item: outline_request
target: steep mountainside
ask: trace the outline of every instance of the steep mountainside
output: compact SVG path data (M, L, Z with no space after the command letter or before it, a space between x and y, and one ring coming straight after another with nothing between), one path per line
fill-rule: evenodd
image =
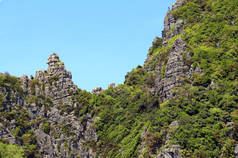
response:
M168 11L164 20L164 29L161 37L156 37L150 49L146 60L143 66L138 66L126 75L124 84L119 85L111 84L105 91L101 87L94 89L92 93L77 88L71 80L72 76L65 68L64 64L54 52L48 59L48 69L44 71L36 71L36 77L23 75L20 79L6 73L0 75L0 157L46 157L50 158L57 157L81 157L140 158L175 158L190 157L194 158L223 157L238 157L238 0L177 0Z
M49 57L47 64L49 65L48 69L43 72L37 70L35 79L32 75L30 79L25 75L20 78L20 80L7 74L1 75L1 80L3 84L0 89L1 91L4 106L2 110L1 119L1 129L0 131L2 140L9 142L11 144L17 144L24 147L26 157L69 157L74 156L87 157L92 155L92 151L84 147L84 140L96 140L97 138L94 130L91 126L93 119L90 115L85 114L85 118L84 122L79 121L77 117L74 114L74 110L79 106L77 100L79 92L78 88L73 83L71 79L72 77L71 73L65 70L64 64L55 53Z

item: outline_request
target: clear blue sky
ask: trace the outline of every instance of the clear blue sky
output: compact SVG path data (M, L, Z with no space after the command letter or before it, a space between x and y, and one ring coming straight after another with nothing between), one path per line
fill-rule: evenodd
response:
M101 85L105 89L109 83L115 82L116 84L123 83L125 74L135 68L138 64L143 65L145 59L149 48L155 36L161 36L161 32L163 28L163 20L169 6L171 6L176 0L66 0L0 0L0 72L8 72L12 75L19 76L23 74L34 75L36 70L43 70L47 68L46 62L49 55L54 52L58 53L61 59L65 63L67 70L72 72L74 82L81 88L91 91L91 89Z

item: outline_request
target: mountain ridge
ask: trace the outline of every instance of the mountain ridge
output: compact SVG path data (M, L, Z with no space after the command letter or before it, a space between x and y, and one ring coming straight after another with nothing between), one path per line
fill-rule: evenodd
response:
M48 69L43 71L36 71L36 77L23 75L21 79L7 74L0 74L0 127L0 157L6 157L10 154L3 152L13 149L19 157L97 157L130 158L135 157L144 158L167 158L198 157L204 158L211 157L238 157L238 92L238 73L237 66L238 58L237 54L238 50L237 40L238 28L238 2L234 0L177 0L167 13L164 22L164 29L161 37L156 37L153 42L143 66L138 66L126 75L124 84L116 85L112 84L107 89L97 88L92 93L79 89L72 81L72 74L68 72L57 54L53 53L47 60ZM5 145L14 143L16 146Z

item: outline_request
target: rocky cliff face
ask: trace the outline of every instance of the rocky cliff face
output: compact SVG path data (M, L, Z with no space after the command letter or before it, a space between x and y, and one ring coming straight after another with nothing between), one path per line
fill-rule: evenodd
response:
M182 155L180 151L180 145L178 145L170 144L170 139L174 133L172 132L175 131L179 126L178 121L176 121L172 122L169 126L169 131L171 132L167 132L166 139L166 143L165 141L164 147L160 152L155 158L182 158Z
M171 48L168 56L168 60L166 65L163 77L160 77L162 72L161 71L157 72L157 76L155 81L156 87L156 89L162 101L164 101L172 97L173 89L174 87L182 85L181 84L181 78L186 76L186 72L183 71L185 65L183 61L183 54L186 49L186 45L182 39L181 37L178 37L173 44L172 48ZM181 0L177 0L173 5L172 10L171 12L170 8L169 8L164 20L164 30L162 31L163 45L163 46L167 46L170 39L182 33L183 29L181 26L183 22L181 19L177 19L172 15L172 11L183 5L183 1Z
M157 90L162 101L164 101L172 97L173 89L174 87L179 86L182 84L182 78L185 77L187 72L185 72L184 73L185 65L183 61L183 54L186 49L186 45L185 44L181 38L178 38L173 45L168 58L168 62L167 62L163 78L159 77L156 78L156 82L155 80ZM159 72L158 76L160 76L160 73L162 72Z
M72 111L77 105L76 101L73 96L78 94L78 88L72 81L72 76L70 72L66 70L64 63L60 60L58 55L54 53L47 59L48 69L43 71L37 71L35 77L24 75L20 78L22 85L23 95L19 95L15 90L3 88L0 90L2 94L8 94L15 97L8 97L6 105L19 105L23 107L28 114L30 122L37 122L32 125L38 150L41 157L53 158L54 157L88 157L95 157L95 155L91 149L86 146L85 142L93 140L93 142L97 140L96 132L92 125L95 119L89 115L85 114L84 122L79 121ZM178 36L172 44L172 47L169 49L167 61L163 63L157 62L155 70L156 74L154 90L160 97L161 101L164 101L172 97L174 87L182 85L182 77L191 76L193 71L183 62L183 56L186 49L186 44L179 35L183 32L182 25L183 21L175 18L172 14L172 11L184 4L182 0L177 0L170 11L170 8L166 15L164 23L164 29L162 33L162 38L157 38L153 41L153 45L160 46L160 41L162 41L162 47L168 47L170 40L177 36ZM16 120L1 120L0 127L0 139L6 139L11 144L17 144L22 145L22 142L12 132L16 127ZM168 157L175 158L181 157L179 150L180 149L179 145L173 145L169 144L169 141L171 133L168 133L166 137L166 141L164 149L157 153L156 158ZM139 157L143 157L142 153L145 148L146 144L145 138L147 134L147 129L141 134L142 143L139 154ZM95 94L99 94L104 90L101 88L95 88L92 93ZM151 56L149 56L146 62L150 60ZM165 65L164 71L161 66Z
M73 103L71 96L77 93L77 88L72 81L72 77L71 72L70 72L66 70L63 62L59 59L58 55L54 53L48 59L47 65L48 64L49 65L48 69L43 72L41 70L36 72L36 74L35 78L32 78L32 80L36 80L37 83L34 88L34 91L30 91L32 90L26 88L29 87L29 80L27 79L27 75L22 77L23 86L23 90L28 93L30 94L37 95L43 95L47 97L49 97L53 100L54 104L60 104L58 103L72 105Z
M210 46L212 38L202 50L201 56L196 57L200 53L191 48L186 33L193 23L176 18L174 12L189 1L177 0L167 13L164 22L164 29L161 37L156 37L146 59L144 66L139 66L126 75L125 85L110 84L108 89L96 88L91 92L81 91L72 81L72 74L66 70L64 64L54 52L47 60L48 69L43 71L37 71L35 77L24 75L20 78L12 77L7 74L0 74L0 112L0 142L7 144L16 144L24 148L24 153L29 157L91 158L98 157L137 157L142 158L146 157L165 158L198 157L238 157L238 137L237 133L238 127L238 117L237 102L238 98L237 87L237 77L235 49L226 54L219 48L222 43L214 44L214 48ZM197 5L191 6L197 12L206 5L209 13L211 5L196 1ZM213 65L217 72L211 77L208 73L213 73ZM232 26L237 21L231 20ZM174 92L178 92L173 100ZM213 13L212 20L217 15ZM231 38L236 33L230 33ZM200 62L200 58L204 60L204 63ZM210 67L207 71L205 66ZM199 26L205 24L200 22ZM231 27L230 32L235 28Z
M187 47L180 35L183 33L183 29L182 24L184 23L182 19L177 19L173 16L172 11L174 11L183 5L183 0L177 0L173 5L171 11L169 7L164 20L164 29L162 32L162 38L156 37L152 44L153 44L149 51L149 52L158 47L167 48L169 50L161 55L154 56L149 54L145 62L145 68L149 71L156 71L155 83L155 87L153 87L153 92L159 96L161 102L164 102L172 97L173 97L173 90L174 88L182 85L185 77L191 78L192 74L195 72L199 72L202 70L193 70L190 65L185 64L185 60L189 60L190 56L188 52L185 56L185 52ZM169 142L170 138L173 133L168 132L166 137L166 141L163 148L157 151L161 151L156 155L156 158L181 158L180 147L179 145L170 144ZM143 140L145 140L146 131L142 134L142 143L140 151L139 157L142 157L141 153L146 143ZM178 127L178 122L174 121L169 125L169 129ZM157 62L155 68L151 68L151 64L147 64L152 60L155 60L152 62ZM157 44L161 41L161 45Z
M167 52L163 52L160 56L155 57L149 54L145 62L146 68L149 71L156 71L155 84L154 91L158 94L162 102L163 102L169 99L173 96L173 91L174 87L181 86L185 77L191 78L192 74L196 72L196 73L200 73L202 71L199 69L194 69L189 65L184 62L190 59L189 52L186 52L187 48L186 44L181 37L181 34L183 34L183 29L182 24L183 26L184 21L173 16L172 11L174 11L183 5L183 0L177 0L173 5L171 10L169 8L164 20L164 29L162 32L162 38L156 37L150 50L155 47L161 46L155 44L162 39L162 43L161 47L167 49ZM154 60L158 62L157 63L154 69L148 64L150 60Z
M162 32L162 36L164 40L166 40L175 36L176 35L180 34L182 31L181 24L182 26L183 21L181 19L177 19L172 15L172 11L174 11L183 5L183 0L178 0L173 4L172 9L171 11L169 7L168 10L168 11L165 17L164 22L164 30Z
M42 157L52 158L55 157L94 157L92 150L84 145L84 141L96 140L97 138L95 130L92 126L93 118L86 114L83 124L69 109L73 109L76 103L72 97L77 94L78 90L76 85L72 81L72 74L66 70L63 62L59 59L58 55L54 53L48 59L47 63L49 66L47 70L43 71L37 71L35 78L32 75L30 79L25 75L21 76L22 87L24 95L20 97L17 93L9 89L1 89L1 94L13 94L14 99L7 98L9 105L19 105L26 109L29 115L29 121L39 122L32 126L36 139L36 143L38 147L39 153ZM10 144L17 144L21 145L21 142L14 136L13 136L11 131L16 127L15 122L18 120L11 120L11 123L7 120L1 120L0 127L0 139L6 138ZM7 128L4 124L8 124Z

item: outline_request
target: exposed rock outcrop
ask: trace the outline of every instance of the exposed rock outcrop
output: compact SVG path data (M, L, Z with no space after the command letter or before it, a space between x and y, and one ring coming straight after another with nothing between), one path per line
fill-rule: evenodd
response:
M166 40L175 36L176 35L180 34L183 31L181 26L183 22L181 19L177 19L173 16L172 11L175 11L176 10L183 5L183 0L178 0L173 4L172 9L171 11L169 7L168 10L168 11L165 17L164 22L164 30L162 32L162 36L164 40Z
M37 117L41 117L45 116L49 122L51 126L55 128L48 134L44 133L40 128L34 132L37 137L37 141L40 147L41 154L44 155L44 154L51 158L52 157L74 157L78 156L83 157L94 157L92 151L88 149L84 149L83 142L87 140L93 139L97 139L95 132L91 125L94 119L89 116L87 118L88 121L85 127L72 113L68 114L69 113L62 112L61 107L74 107L74 101L71 97L77 93L77 87L72 81L72 76L70 72L66 70L63 62L59 59L58 55L54 53L48 59L47 63L49 66L47 70L43 71L37 71L35 79L40 83L35 86L35 95L43 95L52 99L53 106L49 109L45 115L44 110L40 109L36 112L34 112ZM41 106L44 107L45 105Z
M173 92L173 87L182 85L181 84L181 77L185 77L186 75L187 74L183 71L184 69L183 54L186 49L186 45L185 44L181 38L178 38L173 45L172 49L171 49L170 53L164 74L163 78L160 77L162 72L159 73L158 76L155 81L157 89L159 93L159 95L162 101L165 101L166 99L171 97Z
M180 150L180 146L178 145L173 145L169 148L164 148L166 149L162 150L160 154L155 157L157 158L182 158L181 155Z
M148 130L148 128L147 126L141 134L141 139L142 141L138 155L138 158L143 158L143 150L145 149L146 145L146 134Z
M184 4L183 0L176 0L176 1L172 6L172 10L175 10L182 6Z
M156 158L182 158L182 155L180 151L180 145L175 145L170 143L170 140L174 133L179 127L179 124L177 120L175 121L174 121L170 124L168 129L166 130L162 130L163 133L166 138L164 145L162 147L160 146L155 146L153 155L154 154L158 153L157 154L155 157ZM148 149L148 145L146 140L147 134L151 132L148 132L148 128L147 126L141 134L141 144L138 155L138 158L143 158L145 153L144 154L144 150L147 151ZM156 144L159 145L163 145L161 144Z
M235 147L235 153L234 151L235 155L235 158L238 158L238 144L236 144Z
M173 91L174 87L182 86L185 78L191 78L193 73L201 73L201 71L198 67L195 69L185 61L189 61L191 57L190 56L189 52L186 52L187 48L186 44L182 38L183 30L182 24L184 20L178 19L171 13L176 10L184 4L183 0L177 0L173 5L171 10L169 8L164 20L164 29L162 32L162 39L157 37L155 39L153 42L153 46L150 48L149 53L145 62L145 69L148 71L152 71L156 72L155 82L155 86L153 87L151 92L158 95L160 97L161 103L169 99L173 96ZM163 47L167 49L167 51L162 53L161 56L159 51L156 56L150 55L151 50L155 49L160 47L163 48ZM157 45L157 41L162 40L162 45ZM147 64L151 62L153 64Z
M158 158L182 158L182 155L180 151L180 145L176 145L172 144L169 143L171 136L175 133L173 133L179 126L179 125L178 121L176 121L172 122L169 126L169 132L167 133L165 145L163 150L161 150L159 154L155 157Z
M5 140L8 142L6 143L12 144L16 144L16 140L14 136L12 135L8 128L4 128L6 127L1 123L0 124L0 136L1 140ZM2 120L1 122L3 122ZM14 127L13 125L12 127Z
M168 11L165 17L164 22L164 30L162 32L162 36L164 40L168 38L169 34L168 36L170 29L172 29L172 28L176 22L176 21L171 12L170 8L168 8Z
M72 81L72 76L70 72L66 70L63 62L59 58L57 54L53 53L48 59L47 63L49 66L47 70L43 71L37 71L35 77L31 76L29 80L28 75L24 75L19 79L22 83L23 96L19 97L20 95L13 90L4 88L0 88L0 92L3 94L11 94L12 97L7 98L6 105L20 105L28 111L29 117L29 121L38 122L32 125L39 150L39 154L43 157L48 158L53 158L57 157L62 158L67 158L69 157L74 158L78 157L87 158L93 158L95 156L91 149L84 145L85 141L97 140L96 132L93 126L92 126L94 118L86 114L85 113L84 123L80 122L78 118L74 116L72 109L73 109L75 102L72 97L78 93L78 88ZM11 144L17 144L21 145L21 142L10 133L16 127L15 120L10 121L6 120L0 120L0 140L6 139Z
M92 90L92 94L100 94L103 90L103 88L101 87L97 87Z
M168 99L172 97L174 87L182 85L182 79L187 75L191 75L192 71L189 70L190 68L186 66L183 60L183 56L185 51L187 47L180 35L183 31L182 25L184 20L177 19L173 16L172 11L176 10L183 5L183 0L177 0L173 5L171 10L169 8L164 20L164 29L162 32L162 39L157 36L153 42L153 46L148 50L150 52L159 47L168 47L169 41L176 37L175 41L173 42L171 47L168 52L164 53L165 54L161 56L167 56L166 59L161 59L160 55L155 58L149 54L148 54L147 58L145 62L145 67L147 71L155 71L156 73L155 82L155 86L151 92L156 93L159 95L161 102L163 102ZM158 45L158 41L163 45ZM148 64L152 60L152 65ZM155 65L153 62L159 62ZM188 57L189 59L189 54Z
M57 54L53 53L48 59L47 65L48 64L49 66L47 70L48 71L41 72L43 71L37 71L36 74L36 78L39 82L40 84L45 86L44 88L45 95L51 98L52 98L55 103L70 104L72 104L72 100L71 97L72 95L77 93L77 87L72 81L72 73L66 70L63 62L59 60L59 58ZM36 95L41 94L40 90L38 89L37 88Z

